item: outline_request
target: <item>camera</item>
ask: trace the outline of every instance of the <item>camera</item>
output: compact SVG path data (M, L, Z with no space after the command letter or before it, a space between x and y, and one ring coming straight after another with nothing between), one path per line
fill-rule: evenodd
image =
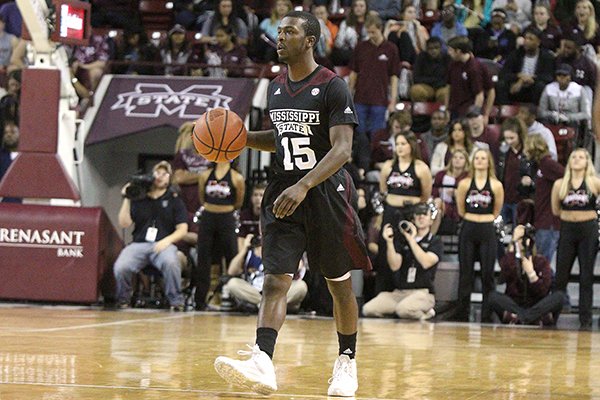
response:
M131 200L141 200L145 198L152 185L154 181L154 177L153 174L137 174L135 175L131 175L128 181L129 185L125 190L125 197Z
M405 220L403 220L399 222L398 227L399 229L404 231L408 233L408 231L409 233L411 228L409 222Z
M255 248L261 246L262 244L262 237L260 236L255 236L251 238L250 246L251 248Z

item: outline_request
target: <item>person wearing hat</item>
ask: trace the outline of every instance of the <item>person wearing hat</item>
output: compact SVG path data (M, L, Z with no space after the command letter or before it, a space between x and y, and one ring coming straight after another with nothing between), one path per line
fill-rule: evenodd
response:
M197 58L193 52L191 44L186 37L186 30L181 24L175 24L168 32L168 36L166 41L160 50L160 57L163 64L165 64L165 69L164 74L168 76L177 75L185 75L185 67L182 65L193 62L198 62Z
M571 65L574 71L572 78L573 81L585 87L589 95L588 100L591 101L596 83L597 68L595 63L582 53L582 46L584 43L580 37L567 31L562 39L562 43L557 53L557 65L565 63Z
M433 222L430 209L424 202L413 206L413 211L409 221L401 221L396 227L388 223L383 228L383 236L387 244L386 259L391 270L394 287L393 291L383 291L363 306L363 315L367 317L382 317L390 315L395 315L401 318L426 320L435 316L434 306L435 302L433 284L438 263L443 253L443 245L439 237L430 233Z
M539 107L539 114L542 119L549 123L558 124L566 124L578 127L580 121L586 121L591 119L591 106L582 86L572 81L573 69L569 64L560 64L556 70L556 80L546 86L540 100Z
M456 8L454 4L448 4L444 6L441 14L440 21L434 24L431 30L431 37L439 37L442 41L443 51L447 51L447 45L452 38L462 36L468 36L468 32L464 25L456 19Z
M497 62L502 63L509 53L513 51L516 47L516 37L512 30L506 28L506 12L501 8L496 8L492 11L490 24L485 29L485 31L488 36L487 46L480 56L484 58L491 59Z
M533 27L528 27L523 34L524 39L523 46L510 53L506 58L504 65L500 71L497 89L498 96L497 101L500 104L509 104L517 102L526 103L533 103L537 104L546 85L554 80L555 58L551 53L540 47L541 41L541 32L537 29Z
M504 10L506 15L506 23L510 25L512 30L514 27L518 31L522 30L527 24L529 24L532 18L532 2L528 0L493 0L492 6L497 9L499 8Z
M171 165L165 160L155 164L152 170L152 183L145 194L141 184L135 191L131 190L135 183L129 182L121 190L123 199L118 217L119 225L125 229L133 225L133 242L126 246L119 255L114 265L114 273L117 289L117 300L119 308L127 308L130 304L132 292L132 277L149 264L162 272L165 293L171 307L175 310L183 310L184 300L181 290L181 271L175 243L182 239L188 231L187 214L183 201L171 187L172 171ZM134 196L135 192L141 192L139 196Z

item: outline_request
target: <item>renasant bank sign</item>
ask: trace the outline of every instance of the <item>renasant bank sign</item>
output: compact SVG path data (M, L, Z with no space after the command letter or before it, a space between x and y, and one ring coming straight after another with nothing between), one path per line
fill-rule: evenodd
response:
M256 84L254 80L242 78L223 79L153 76L118 76L110 76L110 81L102 95L101 101L87 137L86 144L92 144L163 126L172 126L178 129L184 122L195 120L208 110L219 107L231 109L244 119L249 111Z
M68 231L44 229L43 230L35 229L0 228L0 247L14 247L44 249L52 250L59 257L69 257L82 258L84 255L83 251L84 247L82 242L85 232L83 231Z

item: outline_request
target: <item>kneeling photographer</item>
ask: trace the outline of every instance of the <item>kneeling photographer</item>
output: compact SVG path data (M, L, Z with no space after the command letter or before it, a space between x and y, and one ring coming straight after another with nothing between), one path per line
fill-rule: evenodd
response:
M433 223L430 206L422 203L413 207L412 222L404 220L399 223L397 228L393 228L389 223L385 225L382 233L387 245L386 254L387 262L392 272L394 290L390 292L381 292L363 306L363 316L380 317L395 314L400 318L415 319L428 319L435 316L434 306L435 302L433 286L436 268L443 252L443 245L440 238L431 233L431 227Z
M552 272L548 260L541 255L536 254L534 241L535 229L529 225L517 225L513 232L512 242L506 254L500 259L501 275L501 280L506 283L505 295L493 290L489 295L490 306L505 324L528 324L548 326L555 325L562 307L565 294L561 291L549 292L552 280Z
M240 250L230 263L227 272L228 278L222 290L222 304L227 295L231 296L236 305L244 309L253 308L257 311L260 302L262 298L262 291L264 280L264 270L262 260L262 252L261 237L248 234L244 239L244 243ZM302 278L305 266L301 259L298 270L295 275L287 294L287 304L289 312L298 312L301 304L307 294L308 290L307 284Z
M123 201L118 215L119 225L124 229L134 224L133 241L122 250L115 263L114 270L117 287L117 298L119 307L124 308L129 305L132 292L132 277L150 263L162 272L165 294L173 310L183 310L184 300L181 290L181 270L175 243L183 238L188 230L186 210L182 200L171 188L172 169L168 161L161 161L153 167L150 184L148 179L133 179L122 188Z

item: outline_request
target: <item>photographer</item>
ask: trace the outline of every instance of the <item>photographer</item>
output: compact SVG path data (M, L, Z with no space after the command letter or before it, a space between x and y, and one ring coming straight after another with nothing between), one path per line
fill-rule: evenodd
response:
M535 230L529 225L517 225L513 232L512 242L509 248L509 252L500 259L501 278L506 284L505 295L492 290L489 295L489 302L491 307L505 324L541 324L545 326L554 326L561 310L565 294L561 291L549 292L552 280L552 272L548 261L545 257L535 254L534 242Z
M117 300L120 308L124 308L129 305L132 289L132 277L150 263L162 272L165 292L172 309L177 310L183 310L184 299L181 292L181 272L175 243L183 238L188 230L186 209L181 199L170 187L172 172L170 164L164 160L153 166L153 181L144 197L137 199L131 199L132 195L143 193L145 188L139 186L139 182L128 183L122 188L123 200L118 216L119 224L122 228L127 228L134 224L133 241L121 251L114 265L114 271L117 287Z
M244 239L243 245L238 253L232 260L228 268L227 272L230 278L223 288L223 292L228 293L238 302L250 304L257 308L262 298L262 291L264 280L264 272L262 260L262 253L261 238L252 234L248 234ZM303 273L304 266L302 259L299 269L292 281L291 286L287 294L287 303L288 309L292 312L297 312L308 291L307 285L300 277Z
M430 209L426 204L422 203L414 206L413 222L403 221L399 223L398 229L394 229L389 223L384 226L383 235L386 242L386 255L388 264L393 273L394 290L390 292L382 292L363 306L363 316L381 317L395 313L399 318L418 319L428 319L435 316L434 305L433 284L436 268L443 251L443 245L439 237L435 236L430 232L433 222Z

